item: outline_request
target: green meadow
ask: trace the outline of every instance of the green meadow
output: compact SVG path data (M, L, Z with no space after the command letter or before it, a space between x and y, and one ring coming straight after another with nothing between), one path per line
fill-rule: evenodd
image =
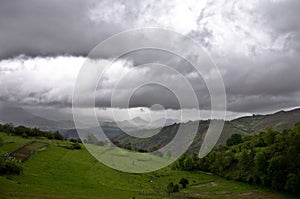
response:
M257 186L226 180L212 174L207 173L173 170L169 167L154 172L139 174L126 173L112 169L104 165L94 158L82 145L82 149L78 150L73 150L63 147L72 144L67 141L62 141L43 139L38 139L39 142L50 143L47 147L40 150L21 163L23 170L21 175L0 175L0 198L103 198L107 199L114 198L119 199L128 198L190 198L291 198L296 198L294 196ZM8 153L29 142L36 140L36 138L24 138L16 136L10 136L4 133L0 133L0 137L5 141L0 148L1 155ZM180 185L180 191L177 193L167 194L166 188L169 182L178 183L183 177L189 180L189 186L184 190ZM107 158L116 158L120 161L126 161L127 157L119 154L113 149L97 146L102 153ZM138 164L145 167L147 164L147 157ZM153 155L155 161L161 161L159 157Z

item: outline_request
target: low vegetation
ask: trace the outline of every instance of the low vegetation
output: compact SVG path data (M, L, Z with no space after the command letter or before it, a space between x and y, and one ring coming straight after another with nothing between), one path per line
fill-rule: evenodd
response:
M0 175L3 174L15 174L20 175L22 171L22 167L21 164L14 160L9 160L2 157L0 157Z
M36 128L32 128L21 126L15 126L11 124L3 124L5 125L0 124L0 132L5 132L5 133L14 135L21 136L25 138L30 137L44 137L48 139L64 140L64 137L57 131L53 132L49 132L41 131L40 129Z

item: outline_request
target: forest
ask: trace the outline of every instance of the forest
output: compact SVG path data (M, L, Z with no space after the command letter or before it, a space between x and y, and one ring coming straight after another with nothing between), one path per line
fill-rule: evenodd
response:
M300 121L295 126L295 127L281 132L268 128L267 130L251 136L243 136L239 134L234 134L227 140L226 145L220 146L211 151L205 158L200 159L196 154L194 155L185 154L173 165L173 169L188 170L190 171L197 170L213 173L230 180L242 181L251 184L261 185L278 190L296 194L300 194Z

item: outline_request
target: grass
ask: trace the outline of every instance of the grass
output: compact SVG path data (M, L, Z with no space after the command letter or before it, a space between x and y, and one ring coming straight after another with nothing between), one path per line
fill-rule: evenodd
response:
M30 138L26 139L22 138L23 137L13 136L8 136L4 133L0 133L0 139L1 137L4 141L4 145L0 147L0 154L4 155L2 154L9 152L10 152L16 149L22 145L29 142L35 140Z
M22 176L0 176L0 198L98 198L113 199L133 198L201 198L297 198L295 197L260 187L232 181L228 181L217 176L198 172L174 171L169 168L165 168L155 172L140 174L134 174L117 171L110 168L100 163L92 156L88 152L84 147L80 150L71 150L57 146L59 144L67 144L66 142L52 141L46 149L38 152L22 163L24 170ZM5 143L0 149L1 155L14 150L20 146L35 139L27 139L14 136L8 136L0 132L0 136L4 139ZM178 183L182 177L188 178L190 184L187 189L182 190L176 194L166 195L165 188L169 182ZM122 156L114 155L116 152L103 147L104 154L108 157L117 158L125 158ZM148 161L141 161L142 164Z
M9 153L9 157L13 158L20 161L24 161L29 157L41 149L45 148L48 144L48 143L33 141L30 142L25 144L20 147L12 152Z

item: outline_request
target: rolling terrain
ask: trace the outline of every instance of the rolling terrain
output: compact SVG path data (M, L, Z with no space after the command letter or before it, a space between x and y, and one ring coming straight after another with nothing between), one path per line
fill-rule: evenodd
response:
M221 135L218 141L218 144L225 144L226 140L233 134L237 134L248 135L255 134L265 130L271 127L275 130L282 131L282 130L292 128L300 119L300 109L293 109L295 110L277 112L273 114L263 115L255 115L251 116L243 117L230 121L226 121ZM130 136L126 134L122 134L113 138L114 142L122 146L131 143L132 148L137 150L141 149L151 151L156 148L160 148L169 142L175 135L180 124L174 124L169 126L163 127L161 131L157 134L149 138L142 139L138 139ZM198 121L192 122L195 126L199 122L198 132L194 140L189 149L189 153L196 153L199 151L203 137L209 125L210 121L206 120L207 121ZM147 130L151 135L155 129L153 130Z
M100 163L89 154L85 148L78 150L72 150L62 147L71 143L65 141L49 140L41 139L49 144L46 148L37 152L22 163L23 171L21 175L0 175L0 194L1 198L106 198L122 199L126 198L225 198L296 198L296 197L265 188L227 180L221 178L212 174L200 172L192 172L172 170L168 167L161 170L149 173L139 174L133 174L116 171L107 167ZM8 153L29 142L41 140L34 138L23 138L16 136L9 136L4 133L0 133L0 137L5 141L0 148L1 155ZM183 177L189 180L190 183L186 189L180 188L180 192L177 193L167 194L166 189L168 183L171 182L177 183ZM106 150L102 146L98 150ZM113 155L108 153L109 156Z

